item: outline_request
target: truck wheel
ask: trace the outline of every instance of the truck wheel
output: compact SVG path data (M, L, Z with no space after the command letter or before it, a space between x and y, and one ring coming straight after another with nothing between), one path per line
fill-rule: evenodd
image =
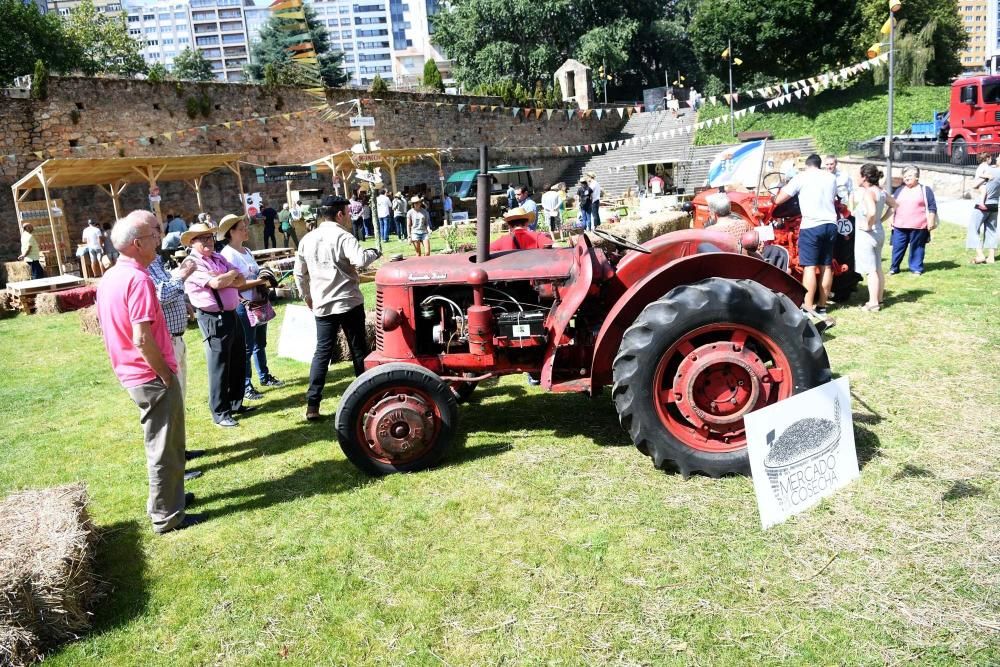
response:
M964 165L968 160L968 149L964 140L959 138L953 140L951 147L951 163L954 165Z
M351 462L366 473L377 475L399 472L413 472L432 467L443 459L450 448L457 419L457 403L450 387L431 371L415 364L391 363L371 369L354 380L341 398L336 415L336 432L341 449Z
M675 467L686 477L697 470L714 477L730 473L750 474L743 415L830 380L829 364L820 334L804 314L787 298L753 281L712 278L690 285L680 286L646 307L626 333L613 365L613 399L622 424L640 450L651 455L657 468Z

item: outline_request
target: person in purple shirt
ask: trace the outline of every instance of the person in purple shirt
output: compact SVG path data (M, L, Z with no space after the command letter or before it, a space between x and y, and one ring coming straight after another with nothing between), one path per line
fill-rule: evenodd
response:
M240 302L239 293L245 282L243 275L219 253L215 252L215 235L219 228L196 222L182 237L182 243L191 249L189 259L195 263L195 269L185 281L185 291L196 313L196 318L203 337L209 380L209 406L214 422L220 427L231 428L239 425L233 416L251 411L256 408L243 405L245 386L245 342L243 330L235 311Z

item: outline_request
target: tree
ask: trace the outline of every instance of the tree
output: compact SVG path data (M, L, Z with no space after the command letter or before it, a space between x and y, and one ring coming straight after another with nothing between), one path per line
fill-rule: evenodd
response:
M918 35L933 21L935 25L929 36L934 55L928 60L925 75L926 83L933 85L948 85L951 79L960 74L963 69L958 52L968 44L968 35L965 31L958 13L958 4L952 0L904 0L897 16L899 20L896 39L902 41L898 46L901 52L907 44L906 35L915 35L914 46L922 43ZM859 0L861 29L854 41L855 53L859 55L864 53L870 45L886 39L878 32L888 17L888 6L883 0Z
M31 95L32 99L47 99L48 91L48 84L49 74L45 63L40 59L35 62L34 70L32 78Z
M175 57L172 77L180 80L211 81L217 79L210 63L200 51L191 47L187 47Z
M435 42L453 60L455 78L467 88L497 85L506 79L531 91L538 80L551 81L554 72L568 57L576 57L595 69L606 60L609 71L613 71L618 88L633 94L645 86L651 71L650 54L661 48L656 42L658 35L650 18L663 16L675 3L662 0L596 0L586 3L569 3L564 0L508 0L499 4L493 0L456 0L431 17Z
M375 95L381 95L387 93L389 89L386 83L379 74L376 74L370 85L369 92Z
M65 29L69 39L75 43L82 53L77 66L85 75L110 74L129 77L146 72L146 66L139 43L128 34L125 12L112 16L97 11L91 0L85 0L70 10Z
M731 40L733 55L744 61L739 71L758 75L753 81L794 79L813 75L828 67L857 61L859 56L854 45L859 16L856 2L840 0L773 0L769 2L733 2L729 0L704 0L696 8L689 30L695 53L705 74L713 74L725 80L728 65L721 55Z
M295 43L294 36L301 31L285 29L299 22L272 15L261 30L258 41L251 46L251 63L244 67L249 80L256 82L265 82L265 70L268 65L273 65L278 83L286 85L317 85L316 74L306 67L296 64L292 59L287 47ZM319 65L318 74L323 84L329 87L343 86L349 77L343 69L343 52L331 51L327 29L317 17L315 10L311 5L303 5L306 21L314 48L318 56Z
M63 72L72 70L79 58L78 48L67 37L60 19L56 14L42 14L34 3L25 3L20 0L0 0L0 86L10 85L17 76L32 74L36 61L42 60L50 71Z
M150 66L146 77L148 81L156 83L162 82L168 77L168 73L164 65L160 63L156 63Z
M440 72L434 59L430 58L425 62L423 70L422 86L436 92L443 93L445 89L444 83Z

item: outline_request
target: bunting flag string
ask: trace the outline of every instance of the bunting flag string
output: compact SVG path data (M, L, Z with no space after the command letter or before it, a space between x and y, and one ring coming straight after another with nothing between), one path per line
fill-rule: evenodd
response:
M790 82L784 82L780 85L770 86L755 89L737 90L733 91L732 96L733 103L738 103L740 96L764 99L774 97L776 92L782 89L785 94L797 91L805 92L807 88L814 87L819 84L826 86L839 81L846 81L863 71L869 70L879 64L887 61L889 55L886 53L833 71L829 71L824 73ZM719 96L711 96L706 99L707 104L714 105L720 102L720 97L728 106L731 96L727 93Z

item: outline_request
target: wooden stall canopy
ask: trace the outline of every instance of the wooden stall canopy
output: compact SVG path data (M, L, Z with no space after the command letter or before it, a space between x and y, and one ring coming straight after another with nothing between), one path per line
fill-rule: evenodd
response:
M397 193L396 175L398 167L421 160L431 160L438 168L442 194L444 178L442 160L443 156L450 155L450 149L428 148L404 148L400 149L386 149L360 154L347 150L330 154L308 163L306 166L316 167L318 171L330 172L333 177L346 185L347 179L355 168L370 169L377 167L385 168L389 172L391 191Z
M195 192L199 211L203 210L201 198L201 183L205 175L219 169L228 169L237 179L241 202L245 199L239 164L243 155L237 153L176 156L155 156L112 158L55 158L44 161L11 186L19 228L23 229L22 210L27 210L28 196L35 190L42 189L52 238L60 239L57 221L52 212L53 201L50 194L51 189L86 186L96 186L111 197L116 219L121 219L120 196L129 184L146 183L150 191L150 201L157 216L162 221L157 183L183 180ZM61 273L65 262L61 244L55 243L56 259Z

